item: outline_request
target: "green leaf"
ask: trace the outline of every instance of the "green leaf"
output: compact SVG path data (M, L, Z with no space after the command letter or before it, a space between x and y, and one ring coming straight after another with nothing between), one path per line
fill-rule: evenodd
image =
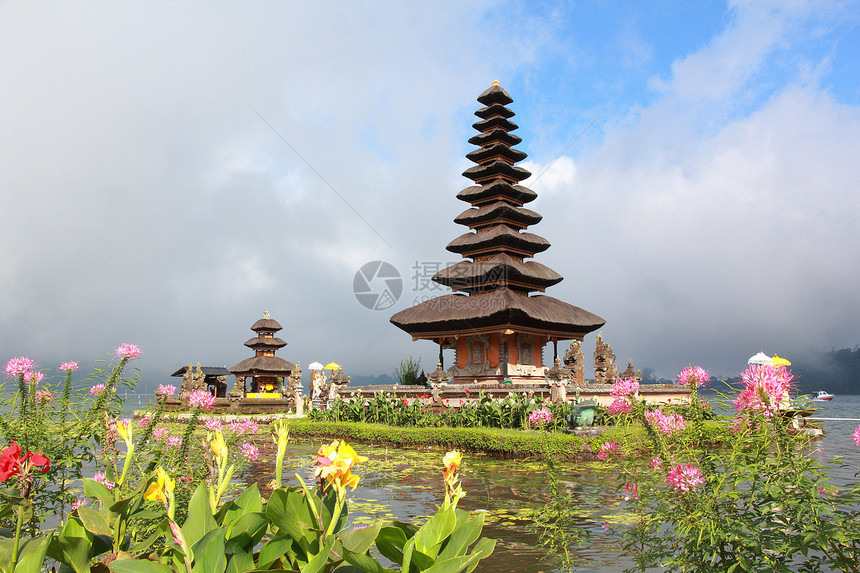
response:
M85 507L79 507L77 510L79 517L84 527L89 531L95 534L113 535L113 530L104 516L98 511Z
M255 570L256 568L251 552L242 550L243 551L237 551L231 554L227 563L226 569L226 573L244 573Z
M344 557L345 561L351 564L357 569L366 573L391 573L392 570L383 567L374 559L368 555L356 553L348 550L344 550ZM343 570L339 568L338 571Z
M458 523L454 530L451 534L444 548L439 555L437 560L442 560L457 556L465 555L469 546L477 540L481 533L483 522L483 515L477 515L470 516L465 512L457 512Z
M77 573L89 573L90 569L90 562L92 558L92 537L66 535L65 531L68 527L64 527L64 532L54 538L48 549L48 555L55 560L70 567ZM86 532L82 526L78 523L80 530ZM71 522L74 520L69 520L67 524Z
M205 484L201 483L195 491L189 505L187 519L182 527L182 531L190 547L192 547L209 532L216 528L217 525L213 517Z
M381 527L376 539L376 547L383 556L395 563L403 564L403 549L407 540L407 536L401 528L393 526Z
M119 559L109 563L109 568L112 573L173 573L170 568L160 563L143 559Z
M335 536L330 536L324 545L316 555L313 555L306 565L300 570L300 573L317 573L322 570L328 561L332 549L336 540Z
M43 564L45 560L45 556L53 534L48 535L42 535L27 541L21 549L15 571L18 573L40 573Z
M271 540L264 545L257 558L257 565L259 569L267 569L278 559L284 556L290 549L292 545L292 538L289 536L283 536Z
M226 570L227 560L225 552L225 541L224 536L226 532L226 528L217 528L206 533L197 543L192 546L192 550L194 555L194 561L192 573L222 573Z
M238 550L253 550L254 546L261 540L269 525L269 521L263 513L247 513L239 518L237 522L232 526L231 536L226 545L226 552L231 553Z
M340 542L345 549L354 553L358 553L362 554L367 552L376 539L381 529L382 521L376 520L370 526L341 533L339 537Z
M114 498L114 494L104 485L89 478L85 478L83 481L84 485L84 493L87 497L96 498L100 501L103 507L109 507L115 503Z
M441 509L422 526L415 535L415 548L419 551L433 558L437 556L440 547L442 543L451 533L456 525L456 515L453 508L449 507L444 509Z

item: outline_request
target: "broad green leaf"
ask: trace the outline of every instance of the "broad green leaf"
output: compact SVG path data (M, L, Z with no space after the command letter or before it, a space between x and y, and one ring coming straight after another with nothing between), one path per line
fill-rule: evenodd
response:
M352 552L348 550L344 550L344 559L349 563L359 570L368 573L391 573L392 570L382 567L378 562L378 561L367 555ZM342 569L338 569L340 572Z
M496 540L487 538L481 538L475 545L473 550L470 556L478 555L477 559L466 567L465 573L471 573L477 566L480 560L485 558L492 554L495 548Z
M250 552L245 550L235 552L229 555L229 557L226 568L226 573L245 573L256 569L253 558Z
M284 556L290 549L292 545L292 538L289 536L283 536L271 540L265 544L259 553L257 560L257 566L261 569L267 569L278 559Z
M192 546L192 550L194 555L194 561L192 573L222 573L226 570L227 560L225 552L225 541L224 536L226 532L226 528L217 528L206 533L197 543Z
M53 534L41 536L28 540L21 550L16 568L16 573L41 573L46 553Z
M113 535L113 530L108 522L100 512L86 507L79 507L77 510L79 518L87 530L95 534Z
M435 559L436 556L442 543L454 529L456 522L456 515L454 509L450 508L441 509L422 526L415 535L415 548L419 551Z
M85 478L83 481L84 485L84 493L87 497L96 498L101 502L103 507L109 507L115 503L114 494L104 485L89 478Z
M369 549L376 539L380 531L382 525L382 521L376 520L370 526L341 533L339 540L342 545L345 549L354 553L358 553L363 554Z
M390 526L380 528L376 541L376 546L381 554L394 563L403 564L403 549L408 537L401 528Z
M241 516L232 527L231 536L226 545L226 552L231 553L240 549L252 550L265 534L269 524L269 521L263 513L248 513Z
M77 573L89 573L90 569L90 563L92 556L92 540L82 536L69 536L62 534L54 538L48 550L48 555L55 560L72 568ZM82 529L84 527L77 525Z
M173 573L169 567L157 562L141 559L119 559L110 563L109 568L112 573Z
M216 528L217 525L212 515L211 509L205 484L201 483L195 491L189 505L187 519L182 527L182 531L190 547L192 547L210 531Z
M437 560L442 560L457 556L464 555L470 545L476 541L480 535L483 523L483 515L478 515L470 516L464 512L462 515L458 511L458 523L454 530L451 534L446 545L439 555Z
M324 545L316 555L313 555L306 565L301 569L300 573L317 573L321 571L328 561L332 549L336 540L335 536L330 536Z

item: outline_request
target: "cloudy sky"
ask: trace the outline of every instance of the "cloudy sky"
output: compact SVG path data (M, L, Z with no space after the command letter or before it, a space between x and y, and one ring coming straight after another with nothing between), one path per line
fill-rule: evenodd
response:
M288 346L279 354L292 362L337 361L352 375L387 374L408 353L432 369L436 350L430 342L416 342L388 322L392 313L444 291L427 288L426 279L440 266L457 260L443 247L465 229L451 222L466 206L454 197L464 186L477 96L497 78L511 95L537 200L529 206L545 217L532 230L554 245L536 258L566 277L547 293L598 314L608 321L601 331L624 366L629 358L667 378L691 362L718 374L735 375L757 350L791 356L860 344L860 7L856 1L650 2L390 2L0 2L0 355L30 355L45 369L69 359L92 365L125 341L141 345L143 379L156 383L187 362L229 367L251 355L243 345L264 310L281 323ZM353 296L354 275L365 262L390 261L403 277L403 293L391 309L369 310Z

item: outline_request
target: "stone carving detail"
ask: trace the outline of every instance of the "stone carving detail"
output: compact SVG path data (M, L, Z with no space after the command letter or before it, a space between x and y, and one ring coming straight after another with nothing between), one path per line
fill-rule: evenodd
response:
M640 382L642 378L642 371L634 369L632 359L629 359L627 369L619 375L619 378L632 378Z
M304 402L303 397L302 374L300 362L297 362L295 368L287 379L287 385L285 389L285 397L289 400L288 409L300 415L303 414L303 408Z
M612 384L618 378L618 368L615 362L615 356L611 345L603 341L602 335L598 334L596 338L596 347L594 353L594 360L595 384Z
M570 345L569 349L565 353L563 360L564 364L572 372L572 381L575 386L581 387L585 384L584 377L584 357L581 346L581 341L577 340L573 340Z
M205 380L205 375L203 374L199 361L195 371L191 363L189 363L188 367L183 375L183 379L180 388L180 399L185 402L193 391L206 389Z

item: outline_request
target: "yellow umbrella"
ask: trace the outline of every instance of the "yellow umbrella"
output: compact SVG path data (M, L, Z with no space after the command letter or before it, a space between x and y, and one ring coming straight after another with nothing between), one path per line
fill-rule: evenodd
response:
M331 362L324 367L327 370L336 370L341 369L341 366L334 362Z
M773 365L778 367L781 366L790 366L791 362L788 360L784 358L774 355L773 358Z

